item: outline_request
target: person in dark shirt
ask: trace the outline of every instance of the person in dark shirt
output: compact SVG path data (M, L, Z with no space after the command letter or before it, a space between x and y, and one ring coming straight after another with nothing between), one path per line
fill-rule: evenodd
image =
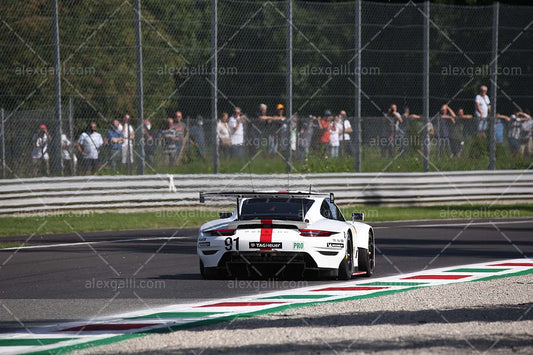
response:
M120 124L118 120L114 120L110 128L107 133L107 142L109 149L109 163L112 169L116 170L117 166L122 160L122 151L124 140L124 136L123 132L119 128Z

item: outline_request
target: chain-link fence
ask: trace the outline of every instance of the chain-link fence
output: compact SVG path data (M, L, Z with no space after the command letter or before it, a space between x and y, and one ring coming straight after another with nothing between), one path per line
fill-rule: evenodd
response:
M533 7L503 5L483 6L460 6L422 3L386 4L358 0L332 3L305 1L190 0L178 1L148 0L58 1L58 44L54 39L54 1L26 2L7 0L0 5L1 36L0 83L2 177L25 177L41 175L235 172L270 173L274 172L397 171L496 169L527 169L533 164L530 111L533 104ZM60 73L61 96L53 83ZM54 52L59 45L60 61L55 63ZM487 95L479 95L481 86L487 86Z

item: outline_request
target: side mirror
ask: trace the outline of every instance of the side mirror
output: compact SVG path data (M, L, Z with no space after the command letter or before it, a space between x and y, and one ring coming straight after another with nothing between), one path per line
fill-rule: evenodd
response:
M219 218L222 219L231 217L233 213L231 212L220 212L219 214Z
M352 215L352 221L363 221L364 219L364 212L353 212Z

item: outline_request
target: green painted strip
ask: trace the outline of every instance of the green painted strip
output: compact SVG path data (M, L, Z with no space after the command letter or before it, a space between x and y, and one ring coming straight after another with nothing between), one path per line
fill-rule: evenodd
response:
M160 312L162 313L157 313L140 316L134 317L129 317L125 319L134 319L155 318L155 319L162 318L198 318L206 316L214 315L218 314L222 314L225 312Z
M418 286L430 284L426 282L371 282L369 283L360 284L358 285L365 286Z
M280 295L282 296L278 296L259 298L260 299L318 299L332 297L332 295Z
M295 303L243 314L231 315L197 321L186 324L170 326L152 330L147 332L123 334L113 337L68 346L64 346L53 349L53 354L63 354L71 352L75 350L91 348L95 346L112 344L121 341L140 337L157 333L168 333L180 330L202 326L211 325L240 318L247 318L260 315L284 311L290 309L317 305L327 303L341 302L351 300L371 298L414 290L423 287L412 287L402 289L382 291L369 294L349 297L340 299L336 299L305 303ZM533 272L533 268L527 270L513 273L495 275L469 281L470 282L482 281L508 277L525 275ZM30 353L36 355L48 355L52 352L49 350L44 351L38 351Z
M501 272L509 270L509 268L502 268L498 269L492 268L457 268L459 269L447 270L443 272L455 272L474 273L490 273L495 272L493 273Z
M41 346L53 344L65 341L79 339L77 338L21 338L17 339L0 339L0 346Z

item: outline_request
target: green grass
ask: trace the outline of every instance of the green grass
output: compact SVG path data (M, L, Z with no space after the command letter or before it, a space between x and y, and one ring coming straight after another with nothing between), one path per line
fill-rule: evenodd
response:
M56 215L44 217L0 217L0 236L82 232L112 230L171 228L196 227L209 220L218 218L218 212L211 210L177 210L146 212L118 213L72 213L65 215ZM533 204L516 204L512 205L497 205L489 208L482 205L441 206L423 207L383 207L366 205L341 208L346 218L351 218L351 211L364 212L366 222L409 220L462 218L467 219L488 218L523 217L533 217Z

